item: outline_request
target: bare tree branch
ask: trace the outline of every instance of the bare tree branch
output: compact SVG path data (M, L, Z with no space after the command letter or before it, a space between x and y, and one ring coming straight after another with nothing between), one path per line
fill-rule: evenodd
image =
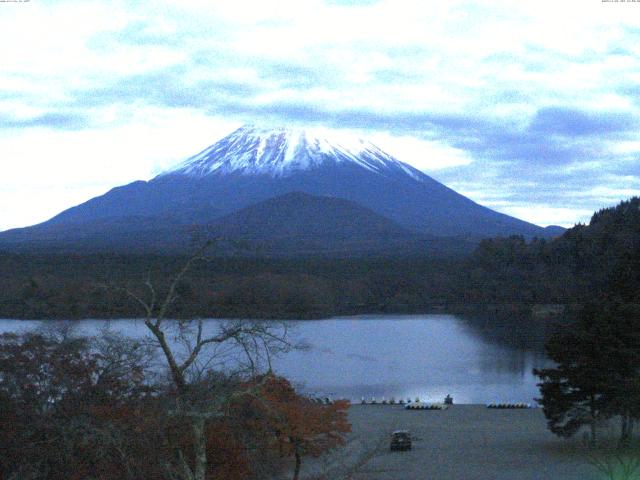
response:
M191 257L189 259L178 274L174 279L171 284L168 292L158 314L156 324L159 327L169 307L176 299L175 292L177 286L182 279L190 269L195 262L204 258L204 254L209 247L213 244L213 240L209 240Z
M145 283L149 290L150 290L151 296L151 300L149 306L149 310L152 314L155 310L157 297L156 296L156 292L150 278L150 275L148 275L146 283Z
M151 319L153 316L153 311L150 305L145 302L139 297L129 290L127 289L122 289L127 295L136 301L145 309L146 315L146 319Z
M193 466L187 462L182 451L178 449L174 463L174 475L182 480L205 480L207 462L205 433L207 420L224 415L228 407L235 397L247 395L259 396L262 384L266 381L266 377L250 386L233 391L226 391L224 386L220 389L198 391L198 385L189 381L190 370L199 369L199 361L203 356L203 349L208 346L229 345L244 352L249 363L249 368L252 375L257 373L265 360L270 373L272 368L272 355L294 348L287 338L287 326L281 323L282 331L277 331L274 327L263 322L243 321L219 322L217 331L211 334L205 332L203 319L199 319L194 330L190 327L194 323L178 322L178 339L186 349L185 358L181 359L167 337L167 326L163 323L170 308L177 298L176 289L195 262L203 258L206 251L214 242L208 241L191 256L171 282L165 297L160 302L157 293L149 275L145 284L148 290L150 298L147 302L131 291L125 290L128 295L144 308L145 314L144 324L156 340L165 357L172 381L177 391L176 407L172 414L185 418L191 428L194 452ZM212 362L213 356L203 362L205 366ZM199 378L205 378L201 368Z

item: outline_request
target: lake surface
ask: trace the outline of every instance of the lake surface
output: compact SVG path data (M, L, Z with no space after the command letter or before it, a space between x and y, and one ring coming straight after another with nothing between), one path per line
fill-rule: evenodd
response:
M274 370L287 377L307 393L350 399L358 402L364 397L368 400L420 398L425 401L441 401L446 394L451 394L457 403L530 402L539 395L532 369L549 364L542 353L544 328L521 319L469 318L451 315L416 315L408 316L386 315L336 318L326 320L287 322L292 327L292 335L298 341L303 341L310 346L306 351L293 351L274 360ZM107 327L133 337L145 337L146 328L141 320L84 320L79 323L79 333L92 335ZM41 327L43 322L35 321L0 320L0 332L33 330ZM215 328L218 320L207 320L207 327Z

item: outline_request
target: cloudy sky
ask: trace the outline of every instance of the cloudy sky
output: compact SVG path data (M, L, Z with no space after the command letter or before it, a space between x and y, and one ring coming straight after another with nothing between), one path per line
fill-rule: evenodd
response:
M640 2L590 0L536 1L314 0L193 0L165 1L0 1L0 230L41 222L64 209L136 179L147 179L211 144L244 123L325 127L349 131L365 138L481 204L542 225L587 222L592 211L640 193Z

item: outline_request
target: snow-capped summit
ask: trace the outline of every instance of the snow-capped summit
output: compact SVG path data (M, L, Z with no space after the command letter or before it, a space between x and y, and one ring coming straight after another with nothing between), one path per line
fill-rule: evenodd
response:
M268 231L279 248L321 252L318 242L346 249L350 241L353 251L363 251L375 244L389 251L403 251L398 239L404 239L415 248L410 239L422 235L475 239L497 236L517 235L545 237L550 235L544 229L486 208L459 194L420 171L395 159L371 143L330 131L287 128L267 129L246 125L174 168L148 181L139 181L115 188L103 195L71 208L38 226L0 235L0 249L4 240L14 246L33 245L65 245L69 246L99 244L106 248L123 249L156 247L160 250L186 243L186 231L195 226L217 225L223 232L241 234L245 238L265 238L263 234ZM327 232L333 232L336 242L325 241ZM282 240L289 235L291 242Z
M288 176L296 171L309 169L330 163L352 163L370 171L383 174L388 171L402 171L417 180L421 178L418 171L406 164L395 159L370 142L354 137L323 129L277 128L262 128L247 124L164 174L181 174L197 177L235 172L243 174L265 174L275 177Z

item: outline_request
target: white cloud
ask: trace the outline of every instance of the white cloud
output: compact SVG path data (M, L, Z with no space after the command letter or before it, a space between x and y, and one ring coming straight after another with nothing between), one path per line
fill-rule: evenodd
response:
M0 209L5 215L0 227L27 224L52 212L34 215L44 202L30 202L36 185L45 196L48 209L79 201L77 193L90 194L139 178L144 178L208 145L243 121L262 120L271 107L286 104L324 113L328 119L348 110L371 112L389 120L422 115L468 115L523 129L539 108L558 105L593 111L621 111L640 117L639 100L623 90L640 84L640 44L627 27L640 28L640 3L615 3L579 0L522 2L453 0L448 2L426 2L418 0L385 0L362 6L343 6L312 0L210 2L205 0L143 2L39 1L3 7L0 19L0 121L13 126L0 133ZM493 174L504 158L480 158L462 147L463 140L417 120L414 124L391 128L375 125L360 134L404 161L426 171L442 173L453 167L485 168ZM603 157L631 173L636 166L640 135L605 139L584 149L599 154L564 172L578 178L603 167ZM86 116L90 121L84 130L15 127L18 122L54 112ZM584 210L535 203L536 189L545 188L523 174L522 182L533 181L531 204L536 206L536 219L551 215L544 223L569 223L570 210L580 219ZM136 74L142 83L138 99L118 98L117 90ZM507 201L510 192L497 175L490 187L497 189L487 201ZM190 110L162 104L181 93L195 95ZM93 102L92 91L111 87L112 97ZM585 188L586 205L598 205L600 192ZM163 85L144 84L144 76L153 74L168 79ZM615 183L610 198L631 192L630 188ZM213 82L198 106L199 82ZM509 204L511 214L531 215L524 206ZM292 114L278 123L304 121ZM166 69L176 69L175 77L167 78ZM214 82L230 83L226 91ZM479 191L476 200L488 197Z
M432 141L416 139L415 137L405 136L396 136L384 133L378 133L370 136L371 141L383 150L396 158L417 168L426 172L439 170L457 166L468 165L473 161L464 151L447 145L440 141Z
M147 180L156 174L196 153L238 126L236 123L209 118L194 111L146 109L125 125L109 128L68 132L58 132L45 129L33 129L20 133L11 132L0 136L0 150L2 157L0 184L0 230L37 223L45 220L65 209L105 192L114 187L137 180Z
M46 220L72 206L82 203L88 199L106 193L111 186L98 186L74 185L68 186L58 181L56 184L48 185L17 184L9 188L5 185L0 185L2 192L0 196L0 231L36 224Z
M554 207L542 204L534 204L536 203L524 206L503 206L496 209L504 213L541 226L558 225L568 228L572 227L577 223L588 223L593 211L589 209ZM602 205L606 207L611 205ZM493 204L488 206L493 207Z

